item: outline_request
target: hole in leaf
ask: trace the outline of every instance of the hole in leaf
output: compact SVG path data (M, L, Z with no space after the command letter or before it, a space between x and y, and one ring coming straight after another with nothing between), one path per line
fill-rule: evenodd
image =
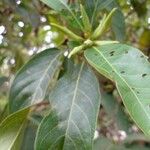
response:
M128 54L128 51L125 51L125 54Z
M145 73L141 75L143 76L141 77L144 77L148 75Z
M144 55L139 56L142 58L144 58Z
M137 91L137 95L138 94L141 92Z

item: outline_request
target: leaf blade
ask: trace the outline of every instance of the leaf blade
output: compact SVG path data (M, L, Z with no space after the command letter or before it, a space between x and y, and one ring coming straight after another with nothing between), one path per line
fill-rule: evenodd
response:
M115 82L116 82L117 87L125 105L132 118L142 130L145 134L150 136L150 111L148 106L149 102L150 95L148 91L149 91L150 87L147 83L149 80L149 75L150 71L149 62L147 61L147 57L145 56L139 51L135 48L126 45L120 44L109 44L111 45L107 45L92 49L90 49L85 52L85 56L89 63L98 71L105 76ZM96 59L95 60L94 56L97 55ZM147 72L147 77L146 75ZM142 88L145 87L144 89Z
M56 49L48 49L38 54L29 61L18 73L15 78L11 87L10 91L9 100L10 98L9 105L10 111L13 112L19 109L24 107L28 107L37 103L41 102L45 97L46 91L48 87L50 82L52 83L52 80L56 74L56 72L59 72L62 61L60 60L63 56L62 52Z
M60 146L62 150L63 149L72 149L70 148L79 149L91 149L92 147L93 137L95 129L95 124L97 116L99 105L99 87L96 79L93 74L87 67L82 64L82 65L70 68L74 70L67 73L58 83L55 90L50 97L53 110L43 121L39 129L36 141L36 150L40 150L43 148L48 149L52 149ZM84 88L85 84L84 78L91 79L92 88L90 87L86 89ZM90 86L88 82L90 80L86 80L88 86ZM85 97L85 93L89 95ZM41 143L41 141L44 137L44 139ZM63 96L64 98L62 102Z

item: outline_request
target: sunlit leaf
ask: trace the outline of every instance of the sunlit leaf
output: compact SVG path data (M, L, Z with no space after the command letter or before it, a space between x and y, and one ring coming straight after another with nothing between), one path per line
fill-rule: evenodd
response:
M85 52L85 56L89 63L98 71L102 74L110 79L115 82L119 92L128 111L130 115L136 123L143 131L145 134L150 136L150 107L149 109L150 100L149 102L150 96L150 83L149 85L150 77L150 65L148 61L146 56L145 56L137 49L126 45L120 44L111 44L103 46L90 48L86 51Z

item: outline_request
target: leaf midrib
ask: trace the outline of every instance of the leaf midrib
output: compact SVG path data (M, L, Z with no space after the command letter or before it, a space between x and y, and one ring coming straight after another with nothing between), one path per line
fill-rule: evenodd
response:
M65 135L64 146L66 142L66 137L68 136L67 133L68 135L69 124L71 119L72 111L73 105L74 107L76 97L79 84L79 82L83 68L84 64L83 62L79 71L77 79L76 84L74 91L73 99L72 100L72 104L71 104L69 116L67 121L68 123L67 122L67 127ZM64 150L64 147L63 148Z
M116 70L111 64L110 62L109 64L109 62L101 52L95 47L93 47L103 58L111 67L113 71L114 69L114 71L124 82L128 87L130 90L130 92L131 90L139 103L142 109L145 113L149 120L150 120L150 118L146 111L145 110L144 106L143 105L140 101L135 92L134 91L126 81L121 75L120 77L120 75ZM134 120L135 122L137 121L135 120ZM132 118L134 119L133 116ZM130 113L130 112L129 111L129 113ZM132 116L132 115L131 114L131 116ZM144 131L143 130L143 132L144 132Z

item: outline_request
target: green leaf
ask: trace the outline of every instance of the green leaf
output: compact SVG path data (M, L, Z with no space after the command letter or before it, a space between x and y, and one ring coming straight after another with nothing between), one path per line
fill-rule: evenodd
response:
M41 0L41 1L50 7L57 11L62 11L64 9L69 9L67 10L71 11L69 5L67 4L67 0L54 0L56 1L50 0Z
M51 93L49 98L52 106L52 110L50 114L44 119L39 128L37 136L35 145L37 150L50 149L48 150L57 149L71 150L69 149L78 150L91 150L92 148L94 132L95 130L97 117L99 109L100 101L99 103L100 97L99 86L98 81L95 77L92 71L83 63L82 65L72 66L70 71L65 74L63 78L60 79L54 91Z
M67 35L67 36L76 41L82 41L85 40L81 37L77 35L67 28L56 24L55 23L51 23L52 26L58 29Z
M17 141L19 134L20 136L20 133L23 129L26 123L27 113L28 115L29 109L30 108L27 108L12 114L5 119L0 125L0 149L3 150L9 150L13 148L14 148L14 144L16 144L16 139Z
M37 125L34 124L30 122L28 122L28 123L25 130L24 135L24 137L22 143L21 150L34 150L34 142L37 129Z
M92 150L148 150L149 148L143 145L137 144L135 146L133 145L134 146L130 145L132 146L127 146L124 144L118 143L120 144L116 143L118 144L112 143L114 142L110 140L105 137L101 136L95 141L94 145L94 149Z
M124 41L125 39L126 34L125 31L125 19L123 13L122 14L121 10L118 9L115 13L113 17L112 18L112 29L115 35L116 39L116 40L120 41Z
M150 136L150 107L149 109L150 100L149 102L150 96L150 83L149 85L150 77L150 65L148 61L146 56L144 56L142 52L141 53L138 49L122 44L108 44L110 45L106 45L99 47L94 47L89 49L85 51L85 56L88 61L96 70L116 83L116 85L125 105L133 119L142 130L145 134Z
M116 1L114 0L113 1L109 6L108 4L106 8L109 12L110 11L114 8L118 8L114 14L112 18L112 20L111 24L112 30L116 38L116 40L120 41L124 41L125 39L126 34L125 33L125 18L122 12L120 7Z
M110 13L109 13L107 17L106 18L105 14L102 20L99 25L94 32L91 38L93 39L97 39L99 37L105 32L106 32L111 23L111 20L113 16L117 9L118 8L113 8Z
M86 10L88 13L91 23L93 24L96 19L97 15L98 15L98 11L101 9L105 8L107 6L112 3L113 0L84 0L83 3L85 6Z
M92 28L88 17L86 12L83 6L81 4L80 7L82 19L83 24L86 32L90 33Z
M80 22L74 13L71 9L69 5L68 4L68 0L40 0L49 6L50 7L57 11L59 11L59 12L63 10L67 10L74 19L81 29L83 29L83 28Z
M40 102L45 98L45 94L49 85L50 84L54 84L57 78L60 67L62 63L62 55L63 55L62 51L60 51L54 48L55 49L48 49L38 54L34 57L19 71L14 80L10 90L10 94L9 99L10 99L9 104L9 108L11 112L17 111L21 108L27 107L36 104Z
M116 123L119 130L123 130L127 132L127 133L129 132L129 128L131 128L131 124L128 117L123 110L122 106L118 104L116 99L115 101L115 97L114 99L113 95L109 94L106 94L106 93L102 95L102 105L104 108L106 112ZM113 107L113 111L112 109Z

